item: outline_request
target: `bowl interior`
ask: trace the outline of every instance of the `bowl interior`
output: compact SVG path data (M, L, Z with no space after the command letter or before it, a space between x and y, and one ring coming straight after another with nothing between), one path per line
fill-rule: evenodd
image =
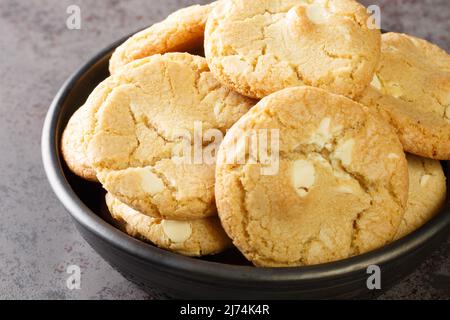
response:
M108 63L114 45L109 48L101 52L75 74L72 78L65 86L65 91L64 95L58 98L61 105L59 111L55 135L55 143L59 151L59 142L63 131L72 114L81 106L82 106L94 88L103 80L109 76ZM65 164L60 153L57 156L60 165L63 169L63 174L72 189L83 203L94 213L113 226L114 224L108 212L105 202L105 192L100 184L90 182L83 180L72 174ZM368 254L345 260L347 261L363 262L366 255L368 261L373 258L378 254L385 252L398 250L401 246L411 248L412 244L425 239L438 229L450 225L450 200L448 196L443 211L422 228L410 235L392 244ZM230 265L241 266L249 266L251 265L240 253L237 249L231 249L223 253L212 256L205 257L197 260L207 261ZM449 166L449 162L442 162L447 177L450 173ZM147 244L149 250L155 250L153 245ZM449 187L450 181L447 179L447 186ZM123 234L124 238L129 235Z

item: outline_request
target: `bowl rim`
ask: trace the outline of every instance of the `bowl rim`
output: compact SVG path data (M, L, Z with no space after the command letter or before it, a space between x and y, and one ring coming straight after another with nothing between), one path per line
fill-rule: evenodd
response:
M186 257L167 251L133 238L111 225L96 214L85 205L73 190L64 174L60 152L60 143L56 140L62 107L73 88L87 72L102 60L112 53L115 48L126 40L130 36L126 36L108 46L96 54L72 74L64 83L53 100L46 116L41 137L41 149L43 165L49 182L58 199L76 222L106 242L134 257L145 261L169 274L190 278L194 277L200 280L207 281L215 280L230 283L241 283L245 285L265 284L294 285L299 282L322 280L350 277L362 272L366 273L367 267L371 265L381 266L421 248L442 230L450 226L450 211L444 209L421 228L409 235L388 245L370 252L343 260L319 265L285 268L258 268L251 266L232 265ZM446 207L450 201L447 195ZM450 162L446 161L448 168Z

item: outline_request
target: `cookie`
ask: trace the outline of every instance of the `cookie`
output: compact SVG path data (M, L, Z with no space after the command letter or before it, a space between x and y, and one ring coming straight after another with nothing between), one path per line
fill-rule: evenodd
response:
M369 17L365 8L357 2L352 0L329 1L325 0L291 0L271 1L225 0L218 3L209 16L205 31L205 54L212 71L219 80L242 94L255 98L262 98L272 93L288 87L304 85L318 87L350 97L356 97L369 85L379 61L381 36L379 29L370 29L368 25Z
M63 133L61 140L61 152L66 163L71 171L80 177L93 182L98 182L95 169L93 168L87 155L88 143L94 132L96 121L95 117L97 112L102 104L107 98L109 93L112 89L118 83L116 78L110 77L97 86L89 96L85 104L74 113L68 123Z
M406 158L400 142L393 129L376 112L347 98L314 87L297 87L283 90L264 98L230 129L219 150L216 173L216 199L219 216L226 232L240 251L257 266L277 267L311 265L340 260L379 248L393 240L405 211L408 193L408 174ZM278 170L263 170L277 162ZM274 141L268 138L264 141L266 136L275 137Z
M150 56L154 54L161 54L171 52L184 52L199 49L203 47L204 31L207 18L215 3L207 5L196 5L179 10L172 14L163 21L152 26L140 32L133 36L115 50L110 61L110 71L112 75L125 65L135 60Z
M435 216L444 205L446 198L446 179L441 165L439 161L419 157L412 155L407 155L408 166L409 170L409 198L406 212L401 223L395 239L399 239L409 234L418 229Z
M231 126L254 105L254 101L229 90L223 86L213 77L204 58L184 53L169 53L164 55L156 55L130 63L119 72L101 84L90 99L95 120L85 138L88 158L104 188L119 200L136 210L151 217L173 220L190 220L216 215L214 192L215 151L227 129Z
M176 221L157 219L146 216L127 206L109 194L106 194L106 202L111 215L121 229L129 235L142 240L150 242L163 249L184 255L194 257L216 254L226 250L231 247L231 240L228 238L221 225L218 217L212 217L188 221Z
M82 178L94 182L98 182L95 171L90 164L87 157L84 141L84 134L85 124L88 122L89 112L88 108L83 106L75 112L69 121L63 133L61 144L61 151L64 159L68 167L73 173Z
M450 160L450 56L445 51L426 41L403 34L387 33L382 36L382 55L379 69L376 73L371 86L359 102L379 109L385 117L396 129L404 148L407 152L428 158L439 160Z

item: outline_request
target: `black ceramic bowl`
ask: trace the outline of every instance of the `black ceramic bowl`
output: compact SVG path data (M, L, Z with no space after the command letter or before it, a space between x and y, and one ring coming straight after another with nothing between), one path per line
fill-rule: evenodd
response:
M81 180L69 172L60 154L60 137L70 117L84 102L95 86L108 76L108 61L112 51L120 42L117 42L99 53L76 72L62 87L51 105L44 126L42 140L42 153L45 169L53 190L71 215L78 229L86 240L101 256L126 277L158 297L225 299L289 299L358 298L372 296L380 291L374 292L367 289L367 269L369 265L378 265L382 270L382 289L388 288L414 270L431 251L445 239L450 228L450 202L447 198L445 209L429 223L406 238L373 252L339 262L307 267L277 269L273 268L257 268L250 266L235 249L222 254L204 259L192 259L168 252L132 238L114 227L105 213L104 192L99 185ZM449 173L449 162L443 162L444 169Z

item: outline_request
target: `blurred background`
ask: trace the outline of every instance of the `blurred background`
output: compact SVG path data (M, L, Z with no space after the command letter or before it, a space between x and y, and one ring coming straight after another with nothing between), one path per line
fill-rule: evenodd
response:
M98 51L121 37L163 19L176 9L196 3L203 4L211 1L175 0L34 0L0 0L0 241L0 299L153 299L148 295L127 281L102 260L79 236L64 209L54 195L47 182L41 162L40 149L40 136L45 115L53 97L67 77ZM450 52L450 0L374 0L362 2L366 5L379 5L382 13L382 29L409 33L432 41ZM394 299L450 299L450 238L425 262L412 275L384 294L381 298ZM66 267L73 264L80 265L82 272L81 290L68 290L66 286ZM66 10L71 5L80 6L82 22L80 30L69 30L66 25L67 15Z

